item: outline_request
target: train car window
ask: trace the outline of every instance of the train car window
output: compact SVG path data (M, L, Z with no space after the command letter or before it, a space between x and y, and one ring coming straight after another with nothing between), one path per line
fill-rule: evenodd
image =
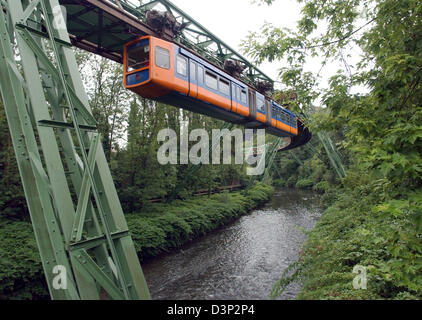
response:
M181 56L182 55L177 55L176 60L176 72L185 77L187 76L187 60L186 58Z
M236 86L233 82L232 85L232 98L233 100L237 100L236 93Z
M143 40L127 48L127 72L129 72L140 69L149 65L150 52L149 41L147 40Z
M273 104L272 109L272 118L277 118L277 109Z
M170 67L170 54L168 50L157 46L155 50L155 60L156 66L161 67L159 68L169 69Z
M198 82L201 84L205 83L204 82L204 78L203 67L198 65Z
M208 87L215 90L218 90L218 83L217 76L208 71L206 71L205 74L205 82Z
M247 102L247 97L246 92L247 91L243 90L241 92L241 102L246 104Z
M230 95L230 87L229 82L221 78L220 77L219 86L220 92L228 96Z
M241 96L240 87L238 86L236 86L236 92L237 100L240 101L241 100Z
M295 126L295 122L296 118L294 116L290 116L290 123L294 128Z
M265 114L265 101L261 98L257 98L257 110L258 110L263 113Z
M196 64L192 61L190 61L190 81L192 81L196 82Z

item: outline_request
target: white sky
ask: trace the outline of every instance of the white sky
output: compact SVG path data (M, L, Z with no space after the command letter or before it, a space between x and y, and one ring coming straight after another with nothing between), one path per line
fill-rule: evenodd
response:
M172 0L173 3L197 21L232 48L241 53L240 46L241 41L245 39L250 31L259 31L261 27L266 21L280 27L295 28L298 19L300 14L300 7L295 0L277 0L272 6L252 4L250 0ZM259 68L274 80L276 80L278 74L278 70L283 65L280 63L263 63Z
M301 4L294 0L276 0L271 6L254 4L249 0L172 0L173 3L197 21L232 48L241 53L240 47L240 43L245 40L250 31L259 31L266 21L276 26L282 28L288 28L294 30L300 17ZM285 62L275 61L271 63L265 62L258 67L265 73L274 80L278 80L279 69L286 66ZM322 70L320 87L326 87L328 79L343 65L335 64L329 64ZM317 60L313 60L306 65L307 71L312 71L317 74L320 69L322 61ZM358 48L346 53L354 55L347 62L352 65L358 59L360 52ZM276 89L281 87L276 84Z

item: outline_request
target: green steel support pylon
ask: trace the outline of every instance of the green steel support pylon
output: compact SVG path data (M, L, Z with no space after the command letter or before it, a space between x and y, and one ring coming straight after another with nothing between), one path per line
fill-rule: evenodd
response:
M50 293L52 299L150 299L149 293L100 141L95 120L92 115L84 89L58 0L2 0L0 6L0 87L15 152L34 231ZM45 54L47 46L52 54Z
M317 135L320 140L333 167L340 179L341 178L345 178L346 176L346 172L343 166L341 158L339 153L337 149L333 144L331 139L325 131L321 132L318 132Z
M281 138L277 138L273 144L271 149L269 150L268 155L268 159L266 165L265 171L262 180L262 182L267 182L269 177L274 163L275 157L276 157L280 146L283 141L283 139Z
M249 189L254 185L255 181L260 180L265 183L268 179L272 168L274 163L275 158L283 141L283 138L277 138L270 146L266 145L265 146L264 153L265 151L265 157L261 157L260 161L264 161L265 158L265 169L263 174L259 176L252 176L248 184L248 185L244 191L245 195ZM260 165L259 163L258 166Z
M340 154L338 150L334 144L326 131L322 131L317 133L319 139L324 148L332 166L339 178L341 179L346 177L346 171L344 168ZM302 108L302 112L305 118L309 119L310 113L315 112L315 107L310 103L307 108Z

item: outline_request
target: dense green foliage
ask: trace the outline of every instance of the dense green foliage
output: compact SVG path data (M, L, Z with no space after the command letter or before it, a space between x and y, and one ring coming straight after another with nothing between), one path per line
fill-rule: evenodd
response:
M21 185L20 177L10 136L2 101L0 100L0 177L0 217L14 220L27 218L26 211L26 204L23 189Z
M284 60L287 66L280 71L280 79L285 86L282 92L294 92L298 99L287 102L293 110L304 115L314 137L309 146L278 156L272 176L274 185L312 189L324 194L326 209L315 229L310 231L299 260L290 266L273 290L273 297L278 296L289 282L300 277L305 285L298 298L311 299L417 299L422 297L422 72L422 3L417 0L297 0L303 11L296 30L281 29L267 23L260 32L253 33L244 43L244 49L258 62ZM120 66L79 52L78 58L83 66L91 66L91 70L84 73L91 105L103 137L103 143L125 212L141 212L127 215L140 259L157 255L205 233L247 211L258 202L267 198L270 191L261 186L251 190L248 198L239 194L214 196L206 200L189 200L168 205L149 206L148 199L159 197L165 198L184 177L188 169L186 165L158 166L156 158L158 130L167 127L179 132L179 120L188 120L191 128L219 128L222 122L142 100L120 88ZM0 229L1 257L0 290L4 293L14 289L20 297L43 297L46 293L42 286L41 266L25 208L24 198L2 107L0 105L0 172L0 215L2 219L22 221L1 224ZM180 196L185 197L198 188L211 188L245 181L244 167L238 166L211 166L205 166L188 183ZM320 132L328 132L341 154L348 176L344 179L338 179L324 149L317 137ZM353 269L357 265L366 266L368 274L368 290L353 290ZM344 66L330 80L327 88L319 87L320 77L327 65L339 63ZM307 63L316 57L322 60L321 70L317 73L306 71ZM352 64L349 53L358 48L362 52L359 62ZM322 106L314 111L312 105L316 100ZM275 0L256 0L270 5Z
M245 194L241 192L216 194L210 197L199 197L183 201L176 201L171 204L158 204L150 205L140 212L127 215L128 224L140 260L153 257L168 250L181 247L182 245L224 225L232 221L268 200L273 195L273 188L258 183ZM49 297L45 282L39 255L30 223L18 221L0 224L0 299L45 299Z
M20 299L38 299L48 297L48 292L43 270L41 264L41 260L31 224L28 222L15 221L6 223L2 222L0 226L0 258L0 299L10 299L14 297Z
M181 120L189 124L189 131L199 128L207 129L211 138L211 130L221 128L224 122L143 99L122 87L122 66L103 58L82 52L76 51L81 73L87 89L90 105L102 137L103 147L110 165L113 177L124 211L133 212L141 209L151 199L168 197L184 178L191 165L160 165L157 160L157 151L161 145L157 140L157 135L160 130L169 128L174 130L179 136ZM0 218L25 221L29 220L25 199L9 133L3 106L0 98L0 173ZM188 180L179 192L179 197L187 197L199 189L214 190L219 187L242 183L246 184L247 178L244 165L223 165L225 166L211 165L204 166ZM189 147L197 143L190 142Z
M209 199L205 201L202 197L176 201L171 204L164 204L154 205L149 208L145 208L141 214L133 214L127 215L128 224L135 242L136 249L141 259L148 258L170 249L179 247L186 242L204 235L233 220L246 213L255 207L268 200L272 194L273 190L270 186L258 184L248 190L246 196L239 192L233 193L223 193L214 195Z
M279 187L286 187L304 189L311 189L319 193L325 193L332 186L340 183L321 144L314 138L307 146L293 151L295 152L282 153L278 155L276 164L277 168L273 173L273 185Z
M413 299L422 297L422 87L421 79L422 61L422 3L416 0L348 0L336 1L314 0L297 0L302 6L302 16L295 31L282 29L266 24L260 33L253 33L244 44L245 51L253 55L257 61L286 59L290 66L281 70L280 77L286 88L297 93L294 109L309 112L313 101L321 101L323 109L316 112L308 120L314 136L323 130L328 131L341 151L347 170L347 177L341 181L332 181L325 174L330 169L323 157L304 153L298 155L298 159L282 157L278 184L315 189L325 193L327 209L305 244L300 259L289 268L274 288L273 297L278 296L288 282L299 277L303 280L304 286L299 298L312 299ZM353 269L357 264L366 267L368 275L368 290L355 290L352 285ZM330 79L327 89L319 86L319 76L324 73L324 65L337 63L345 66ZM307 62L318 56L323 62L319 73L305 72ZM357 48L362 52L359 63L352 63L349 53ZM322 151L314 141L317 152ZM263 0L268 5L273 0Z
M315 228L308 233L308 238L300 253L300 259L289 268L273 289L273 297L278 296L288 283L299 278L303 280L303 288L297 299L422 299L421 293L422 279L420 272L422 265L422 250L420 232L420 228L415 221L419 219L422 200L420 193L411 195L412 204L401 201L398 215L393 214L391 208L382 208L373 204L382 202L380 195L372 191L379 188L378 183L369 184L365 187L330 192L335 201L325 212ZM356 265L367 267L367 290L354 290L353 285L353 280L356 275L352 271Z

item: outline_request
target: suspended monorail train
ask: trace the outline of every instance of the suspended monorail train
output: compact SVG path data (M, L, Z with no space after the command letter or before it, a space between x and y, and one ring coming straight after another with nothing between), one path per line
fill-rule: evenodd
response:
M209 63L200 57L174 43L151 36L144 36L128 43L124 47L123 57L124 65L124 87L146 98L192 111L237 124L241 124L251 128L264 128L271 134L282 137L296 137L301 134L304 129L302 124L294 113L288 110L222 70Z

